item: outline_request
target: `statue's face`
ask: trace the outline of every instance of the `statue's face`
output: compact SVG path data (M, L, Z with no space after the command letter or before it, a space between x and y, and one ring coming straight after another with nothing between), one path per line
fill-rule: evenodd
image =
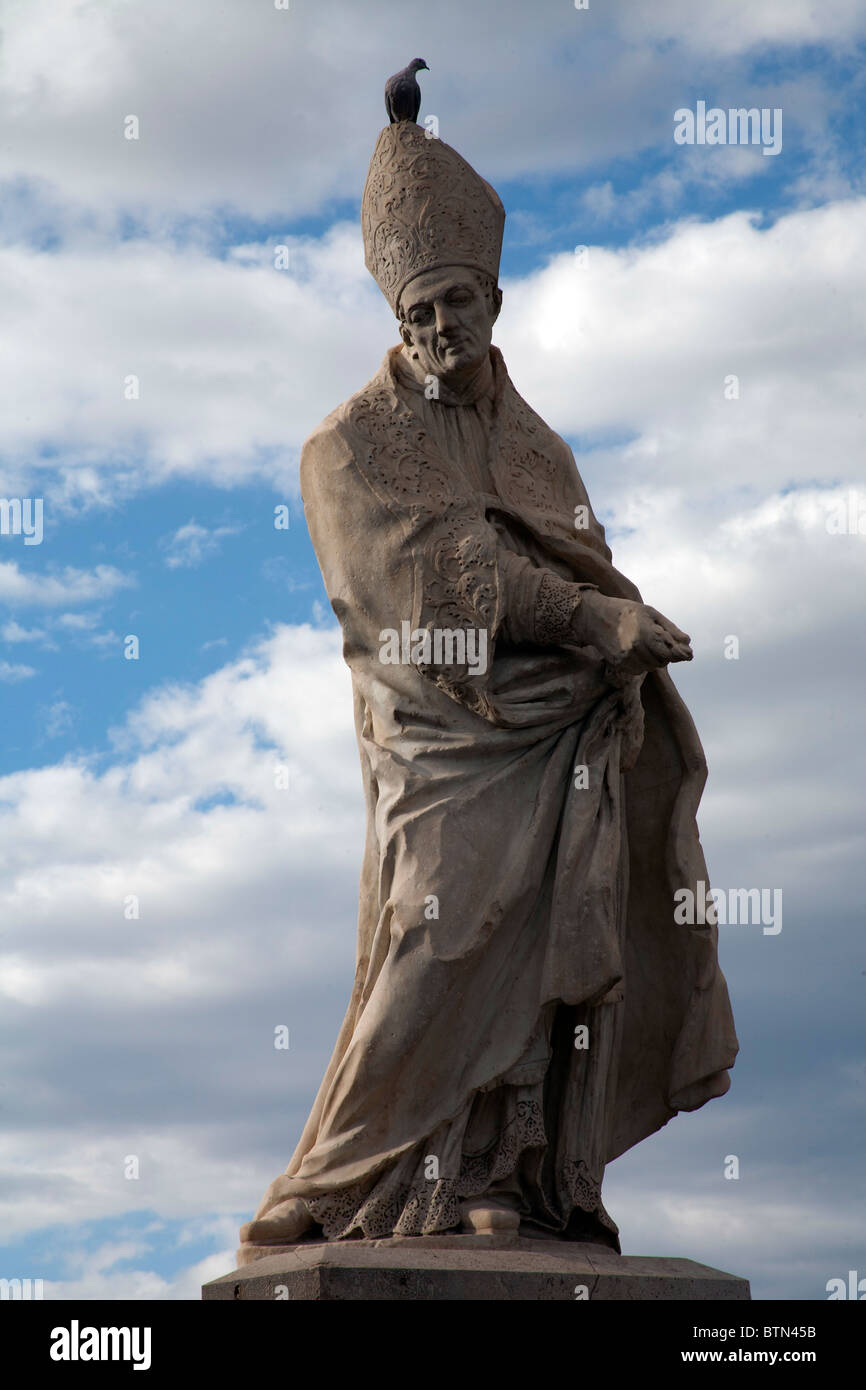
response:
M401 297L401 333L404 342L425 372L445 379L462 375L478 366L489 352L494 324L498 316L502 292L496 287L491 297L486 291L483 278L472 269L452 266L423 273L410 282Z

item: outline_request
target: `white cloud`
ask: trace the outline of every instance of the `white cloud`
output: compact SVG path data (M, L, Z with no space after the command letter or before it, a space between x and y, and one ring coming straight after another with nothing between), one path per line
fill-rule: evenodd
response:
M384 121L383 83L419 46L418 16L412 8L384 0L300 0L285 11L226 0L215 24L208 0L153 0L145 7L113 1L63 0L42 13L27 0L6 0L3 19L4 70L0 88L0 124L17 135L0 150L0 176L11 183L5 214L14 224L22 179L46 201L43 229L132 209L156 226L165 218L233 206L259 218L294 217L320 210L337 198L358 197L376 134ZM864 12L857 0L835 0L818 8L804 0L709 0L697 8L688 0L660 0L651 6L636 0L580 13L566 0L531 6L512 0L439 0L436 25L425 25L424 111L439 114L443 136L495 178L586 168L600 160L633 155L667 135L674 94L706 73L709 96L725 80L735 95L756 90L753 70L730 65L764 44L846 45L864 34ZM799 108L794 95L785 110L809 128L825 127L833 93L807 92ZM132 114L141 122L138 140L124 139L124 119Z
M147 1209L193 1228L211 1219L221 1252L169 1279L150 1270L148 1242L124 1235L93 1254L78 1248L48 1297L197 1297L199 1283L231 1268L237 1224L289 1156L330 1053L351 977L363 824L349 688L336 630L281 628L202 682L156 688L113 733L112 752L12 773L0 782L0 975L6 1047L0 1212L9 1239ZM570 245L534 276L509 282L497 335L518 388L555 428L581 439L580 466L623 568L651 601L692 631L697 661L675 674L707 748L711 775L700 816L713 884L783 884L787 924L778 938L723 935L723 956L747 1042L734 1090L763 1068L776 1087L788 1048L804 1033L816 1055L851 1024L858 973L863 762L862 536L828 531L827 512L862 475L863 264L866 200L850 199L763 225L747 211L710 223L683 221L619 251L592 246L587 269L578 269ZM417 16L393 5L296 4L289 15L230 3L214 25L211 7L67 3L45 13L15 2L4 13L0 117L17 135L0 150L0 174L28 182L6 190L0 282L6 317L0 376L15 408L4 411L4 494L45 493L49 519L183 476L225 487L266 479L291 496L300 442L329 410L364 382L397 336L392 317L364 269L357 221L339 222L320 237L285 235L290 217L360 193L388 70L417 50ZM582 168L667 137L682 75L719 74L719 101L749 70L730 61L766 43L850 42L863 32L864 9L845 0L817 11L798 0L620 6L611 11L444 2L426 55L425 110L439 110L445 135L491 179ZM836 1169L832 1201L818 1200L805 1172L786 1188L804 1103L781 1091L771 1118L725 1101L687 1119L613 1166L611 1206L632 1252L688 1254L762 1277L764 1292L785 1290L785 1261L802 1268L805 1289L820 1288L820 1239L842 1249ZM621 197L602 179L583 198L601 218L678 209L684 186L733 182L750 164L741 150L705 163L690 153ZM57 609L109 598L134 581L110 565L38 573L13 562L0 565L0 599ZM805 80L784 111L802 119L822 165L797 175L805 202L848 186L825 141L829 94ZM749 1146L742 1200L695 1179L683 1142L731 1152L731 1129ZM854 1108L860 1065L824 1069L809 1109L831 1135ZM42 629L6 622L6 641L37 641L56 628L104 645L97 613L61 612ZM212 255L225 230L214 205L271 219L274 236ZM168 557L200 560L217 534L192 521L175 532ZM152 235L111 242L117 208L135 209ZM69 729L74 710L56 697L45 715L51 737ZM271 1029L291 1024L292 1052L276 1060ZM141 115L141 141L122 140L123 115ZM126 1154L142 1156L140 1183L122 1179ZM174 218L188 210L196 221L181 245ZM274 245L290 246L290 269L274 269ZM289 792L274 786L275 762L289 766ZM725 661L723 639L736 633L740 660ZM140 400L123 399L128 375L140 378ZM729 374L740 377L739 400L723 398ZM383 66L383 19L396 56ZM545 81L556 62L570 80Z
M44 735L49 738L55 738L64 734L72 728L74 724L75 712L69 703L61 698L51 703L43 712L44 728Z
M649 7L638 0L627 0L619 9L621 29L632 37L656 42L672 40L695 52L720 58L742 53L764 46L825 45L837 47L845 45L864 33L866 18L860 0L834 0L818 8L809 0L709 0L697 7L688 0L667 0Z
M866 332L850 305L866 293L866 268L858 249L866 235L866 198L788 215L763 230L755 216L741 211L711 223L681 222L650 243L614 251L592 246L584 264L570 251L521 282L508 283L498 337L519 390L557 430L604 446L605 439L632 435L631 442L586 456L586 465L601 475L612 499L628 485L651 478L654 489L682 485L693 495L726 499L740 491L754 497L800 483L855 481L862 472L862 378L866 368ZM726 382L737 376L739 398L726 399ZM596 507L609 505L603 489L592 492Z
M164 1301L171 1300L200 1301L202 1285L225 1274L233 1268L237 1237L231 1246L183 1269L172 1278L167 1279L147 1269L117 1270L111 1263L117 1258L128 1259L131 1253L137 1253L143 1266L148 1256L148 1247L143 1243L119 1248L101 1249L92 1255L82 1254L75 1277L44 1282L43 1296L47 1300L78 1301Z
M228 1228L221 1255L171 1281L148 1271L147 1249L113 1284L138 1298L184 1297L196 1282L231 1268L233 1230L289 1156L336 1035L354 963L354 920L363 826L349 684L336 629L280 628L239 659L193 685L164 685L148 695L115 732L112 758L91 765L81 760L12 774L0 781L0 833L5 859L0 908L6 938L0 964L11 1078L0 1167L14 1177L0 1206L8 1239L143 1210L190 1223L219 1211ZM657 513L640 533L619 538L616 559L677 619L685 607L697 643L696 684L677 676L707 744L712 776L701 819L714 882L751 883L754 873L778 873L802 912L825 893L831 871L836 916L859 907L859 850L839 837L855 816L863 752L813 720L807 744L812 763L798 762L796 797L790 784L801 709L819 709L827 657L844 636L861 539L827 534L820 497L777 500L695 537L669 495L666 546L655 544ZM756 1260L764 1288L784 1284L784 1255L803 1247L801 1236L784 1234L785 1213L798 1198L766 1172L723 1242L717 1232L726 1204L693 1185L676 1195L669 1176L684 1135L704 1135L704 1125L745 1125L756 1162L754 1123L722 1105L679 1122L671 1160L661 1175L615 1164L611 1206L634 1253L687 1253L747 1274ZM763 990L768 1028L802 1030L811 1013L789 1017L789 994L805 958L790 955L793 926L777 937L722 937L735 1002L747 979ZM93 1261L82 1251L50 1296L97 1297L110 1288L107 1252ZM739 663L724 663L712 642L740 602L745 651ZM275 1024L290 1024L292 1043L285 1069L272 1044ZM837 721L855 717L857 698L843 702L844 678L834 697ZM800 684L773 685L772 673L799 664ZM130 1153L141 1161L141 1181L125 1182L122 1164ZM768 1264L762 1211L772 1217L774 1253ZM289 792L276 790L276 764L289 767ZM815 1256L803 1278L814 1281L829 1256ZM846 938L836 930L833 959L847 960ZM141 915L125 918L124 903L135 894ZM836 1094L830 1077L822 1104ZM805 831L811 855L798 849Z
M36 674L35 668L21 664L14 664L4 661L0 661L0 682L11 683L15 683L30 678Z
M37 641L42 642L46 636L44 630L36 628L26 629L13 619L3 624L0 635L4 641L13 643L18 642Z
M296 474L297 449L309 430L336 404L334 393L356 389L359 359L371 375L382 355L368 345L394 341L393 317L366 273L357 229L339 225L318 241L292 240L292 270L276 271L268 247L259 248L258 263L232 258L221 262L198 250L134 242L45 255L18 247L0 251L0 284L19 287L7 307L10 317L3 368L21 406L6 423L6 469L19 491L34 451L47 441L64 440L51 486L55 505L107 500L176 475L197 475L221 486L263 476L290 486ZM125 399L124 379L133 374L139 379L140 399ZM41 486L49 494L50 468L41 462Z
M37 960L14 948L0 971L0 989L21 1002L58 1000L68 988L71 951L82 997L146 1001L154 997L198 999L222 994L230 978L237 984L260 966L248 957L245 938L229 931L218 941L212 925L243 919L260 886L294 870L306 880L318 846L357 828L359 791L355 784L347 674L340 662L335 631L281 629L246 657L211 675L195 687L166 686L147 698L114 735L118 759L101 774L82 761L11 775L0 782L0 823L16 839L15 866L1 892L11 921L30 923L41 942ZM257 930L279 930L280 908L273 903ZM308 952L304 930L298 940L305 969L317 971L321 962ZM132 896L139 898L140 918L126 920L123 905ZM289 790L276 787L276 764L288 766ZM131 952L137 968L127 970Z
M280 628L242 657L191 687L165 685L144 700L115 735L116 754L103 772L80 761L11 774L0 781L0 837L4 845L0 978L17 1086L25 1085L38 1127L23 1112L0 1144L0 1167L13 1176L0 1199L7 1239L56 1221L64 1225L144 1207L191 1218L223 1207L229 1192L241 1212L270 1179L213 1143L214 1116L178 1112L171 1097L181 1073L204 1066L208 1081L239 1097L267 1088L274 1060L273 1027L288 1016L291 1026L290 1093L308 1084L310 1046L326 1047L319 1015L332 994L334 974L351 977L354 936L352 917L362 838L362 804L349 686L336 629ZM103 1065L72 1090L25 1043L41 1037L37 1051L113 1051L134 1105L117 1104ZM142 1065L166 1090L152 1115L139 1110ZM234 1017L236 1036L228 1053L211 1030L218 1014ZM123 1155L142 1155L142 1182L122 1181ZM277 764L289 768L289 790L276 787ZM141 916L125 918L123 905L134 893ZM58 1131L49 1138L40 1128L50 1115Z
M22 572L17 562L0 563L0 601L12 606L23 605L54 607L71 603L89 602L109 597L119 590L134 583L133 579L109 565L98 565L91 572L68 566L57 574L48 575Z
M75 632L87 632L93 629L99 621L98 615L94 613L66 613L58 615L56 622L58 627Z
M221 539L226 536L237 534L240 528L236 526L219 526L211 528L204 527L192 520L179 528L163 543L166 551L165 565L169 568L193 568L201 564L208 557L219 552Z
M518 388L559 431L589 439L597 448L587 462L616 477L616 488L651 475L656 486L679 485L706 496L744 489L754 495L811 480L832 484L856 478L861 454L860 382L866 369L866 332L850 304L866 290L866 271L859 249L866 234L866 198L783 216L772 228L743 211L709 223L682 221L649 242L611 251L592 245L584 269L570 249L522 281L509 281L497 335ZM314 425L372 374L397 335L393 318L363 266L359 231L342 223L319 240L296 239L289 271L272 269L272 247L245 247L243 256L219 261L200 251L132 242L111 250L46 254L9 248L0 255L0 275L20 285L5 370L15 394L30 404L8 428L7 460L24 473L39 445L65 440L56 486L70 500L109 498L183 473L225 486L264 477L287 492L296 487L297 450ZM47 585L4 567L6 592ZM124 401L121 381L132 370L141 378L141 400ZM725 399L726 379L738 377L739 399ZM104 581L118 572L100 568Z

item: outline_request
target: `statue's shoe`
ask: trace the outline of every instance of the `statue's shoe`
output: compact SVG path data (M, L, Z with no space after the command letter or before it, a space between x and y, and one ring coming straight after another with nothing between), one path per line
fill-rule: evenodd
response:
M297 1242L309 1229L313 1224L313 1219L305 1202L299 1198L288 1198L274 1207L263 1216L242 1226L240 1236L242 1244L259 1245L285 1245Z
M479 1234L489 1234L518 1233L521 1219L519 1212L504 1204L488 1198L480 1197L465 1201L460 1204L460 1214L464 1230Z

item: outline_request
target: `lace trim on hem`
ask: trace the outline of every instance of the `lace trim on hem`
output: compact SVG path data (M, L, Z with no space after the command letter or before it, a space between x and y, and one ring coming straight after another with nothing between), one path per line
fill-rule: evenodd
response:
M547 1142L541 1105L531 1100L518 1101L514 1117L506 1125L495 1145L487 1153L462 1159L459 1176L428 1179L421 1177L401 1181L399 1164L392 1174L381 1175L372 1185L361 1183L318 1197L304 1200L327 1240L345 1239L357 1233L370 1240L395 1235L428 1235L442 1233L460 1225L460 1201L483 1194L495 1183L513 1174L525 1149L543 1149ZM563 1229L575 1208L592 1215L616 1237L619 1230L602 1205L600 1182L592 1175L584 1160L567 1160L563 1173L564 1220L550 1222L553 1229Z
M518 1101L515 1115L504 1128L495 1145L484 1154L462 1158L458 1177L420 1178L400 1182L398 1172L380 1177L372 1188L362 1183L321 1197L305 1199L311 1213L329 1240L344 1238L358 1229L367 1239L392 1235L424 1235L442 1232L460 1224L459 1201L485 1193L489 1185L513 1173L522 1152L529 1148L543 1148L547 1141L541 1107L536 1101Z

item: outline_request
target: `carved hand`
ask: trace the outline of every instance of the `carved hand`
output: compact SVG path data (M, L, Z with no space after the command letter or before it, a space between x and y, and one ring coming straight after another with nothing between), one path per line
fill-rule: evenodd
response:
M578 645L594 646L619 675L628 676L666 665L670 662L688 661L693 658L689 637L656 609L634 601L608 597L594 590L585 590L574 613L573 622L574 639Z

